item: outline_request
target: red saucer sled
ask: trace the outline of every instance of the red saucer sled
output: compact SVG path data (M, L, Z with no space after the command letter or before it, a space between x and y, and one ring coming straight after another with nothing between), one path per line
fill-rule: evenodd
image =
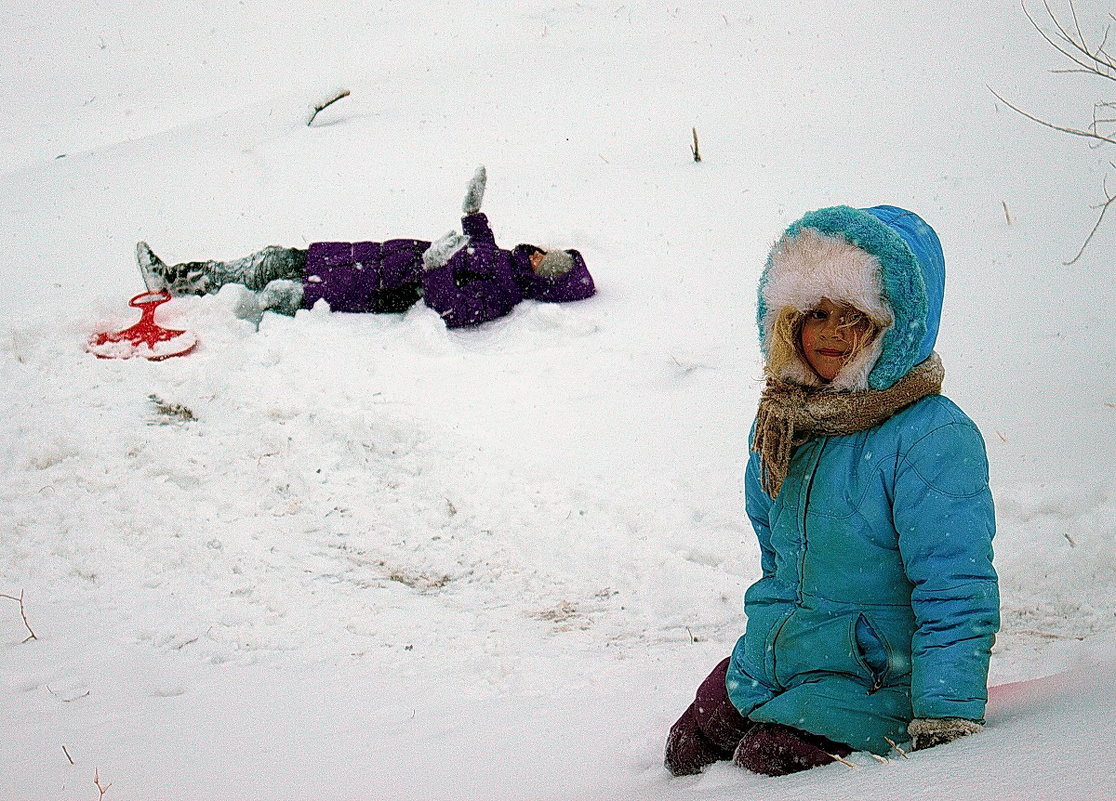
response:
M155 361L186 354L196 346L198 340L195 334L189 331L162 328L154 322L155 309L172 298L168 292L144 292L130 299L129 306L141 309L141 319L134 325L121 331L97 333L90 338L85 349L100 358L126 359L136 357Z

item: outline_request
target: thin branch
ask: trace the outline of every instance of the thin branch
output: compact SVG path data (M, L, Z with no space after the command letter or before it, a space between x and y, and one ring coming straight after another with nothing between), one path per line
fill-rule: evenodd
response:
M1106 136L1093 132L1060 126L1049 122L1025 111L1009 102L994 90L988 87L991 92L1002 102L1011 109L1025 117L1044 126L1061 132L1092 139L1111 144L1116 144L1116 138L1110 136Z
M1086 39L1081 29L1073 0L1068 3L1077 34L1076 40L1069 36L1059 24L1059 28L1067 40L1081 53L1089 59L1107 70L1112 71L1116 66L1111 58L1104 49L1108 40L1109 28L1105 29L1105 34L1095 52L1090 50ZM1114 80L1113 75L1104 73L1099 70L1094 70L1094 74ZM1051 17L1057 23L1047 4L1047 10Z
M307 127L311 126L318 114L326 108L339 100L349 96L351 94L349 90L345 89L340 91L330 99L314 107L313 113L307 123Z
M1052 74L1083 74L1096 75L1098 74L1096 70L1091 68L1080 68L1076 69L1072 68L1063 68L1059 69L1051 69L1047 71Z
M1116 200L1116 195L1109 195L1106 188L1105 192L1107 200L1104 203L1094 207L1101 209L1095 224L1083 243L1077 254L1070 260L1063 263L1066 266L1072 265L1081 257L1101 225L1107 212Z
M856 765L835 754L826 754L832 758L832 759L850 768L855 769L858 767Z
M108 789L112 786L111 782L104 786L101 785L99 777L99 770L95 768L94 783L99 792L99 801L103 798Z
M1108 70L1112 70L1116 65L1106 51L1107 42L1110 34L1111 26L1106 27L1101 41L1095 50L1090 50L1085 36L1082 30L1073 0L1069 0L1068 4L1077 34L1077 40L1070 39L1072 44L1089 58ZM1104 75L1103 77L1113 78L1113 75Z
M1116 80L1112 73L1116 68L1116 62L1104 51L1104 42L1107 42L1107 34L1096 55L1089 49L1082 35L1080 42L1069 34L1053 12L1048 2L1044 0L1043 4L1048 16L1054 24L1060 38L1065 44L1060 43L1040 26L1024 3L1021 3L1024 12L1031 24L1046 41L1068 59L1082 67L1084 71L1111 80ZM1076 13L1074 9L1074 18L1076 24Z
M699 147L698 135L695 126L692 130L693 143L691 148L694 162L701 162L702 160Z
M898 746L896 742L889 738L885 737L885 741L889 744L889 746L902 756L905 759L909 759L909 757L905 750Z
M1077 35L1076 39L1068 32L1063 24L1059 21L1050 8L1048 0L1044 0L1044 6L1050 19L1054 22L1059 33L1065 42L1087 58L1093 61L1097 61L1096 57L1089 50L1076 13L1076 9L1072 0L1068 4Z
M69 703L87 697L91 695L91 690L87 690L79 695L69 698L65 698L51 688L47 683L45 687L52 696L59 698L62 703Z
M889 764L890 760L878 755L871 752L868 752L870 756L878 762L882 764Z
M71 756L68 751L66 746L62 744L62 749L68 760L71 765L75 765L76 764Z
M1082 32L1079 21L1073 1L1070 0L1069 5L1071 15L1076 31L1077 31L1078 41L1084 44L1085 38Z
M1110 63L1112 60L1107 51L1107 44L1111 30L1111 26L1106 26L1102 40L1098 46L1096 52L1104 56L1106 63Z
M1072 52L1064 47L1042 28L1033 17L1025 4L1021 3L1024 12L1031 24L1048 43L1063 55L1089 72L1096 72L1095 68L1087 62L1082 60ZM1062 35L1062 38L1067 40L1071 45L1075 44L1064 33L1054 14L1044 0L1044 5L1049 15Z
M23 599L24 593L22 589L18 597L6 594L0 593L0 598L6 598L18 602L22 619L30 635L21 642L25 643L31 640L38 640L37 636L29 624Z

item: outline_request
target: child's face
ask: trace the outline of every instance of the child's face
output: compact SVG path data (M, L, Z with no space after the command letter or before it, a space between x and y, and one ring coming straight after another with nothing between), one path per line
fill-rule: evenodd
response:
M806 312L802 326L800 338L803 354L809 365L820 378L827 382L832 381L857 351L870 341L875 332L875 327L867 316L853 307L842 304L836 304L823 297L818 305Z

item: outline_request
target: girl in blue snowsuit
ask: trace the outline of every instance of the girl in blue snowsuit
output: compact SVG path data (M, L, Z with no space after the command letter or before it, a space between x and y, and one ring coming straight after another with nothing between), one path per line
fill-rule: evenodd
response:
M983 440L975 424L940 391L944 371L934 348L944 292L944 257L936 234L918 215L889 205L860 210L841 206L812 212L791 226L773 248L760 281L757 317L767 379L752 432L745 481L746 509L760 544L762 575L745 594L746 629L732 653L700 686L695 701L670 730L665 765L675 775L694 773L722 758L761 774L781 775L828 763L859 749L885 755L893 745L926 748L977 732L983 726L990 650L999 624L997 579L992 562L994 515Z

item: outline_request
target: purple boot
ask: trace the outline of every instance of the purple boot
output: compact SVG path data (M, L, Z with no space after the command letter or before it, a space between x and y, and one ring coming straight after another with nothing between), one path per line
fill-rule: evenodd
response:
M836 756L845 757L851 754L853 749L846 745L815 735L776 723L757 723L740 741L732 758L735 764L752 772L769 776L781 776L832 763Z
M725 681L729 659L725 658L698 687L695 700L671 728L666 745L664 765L675 776L695 774L714 762L732 758L734 750L753 724L739 713L728 698Z

